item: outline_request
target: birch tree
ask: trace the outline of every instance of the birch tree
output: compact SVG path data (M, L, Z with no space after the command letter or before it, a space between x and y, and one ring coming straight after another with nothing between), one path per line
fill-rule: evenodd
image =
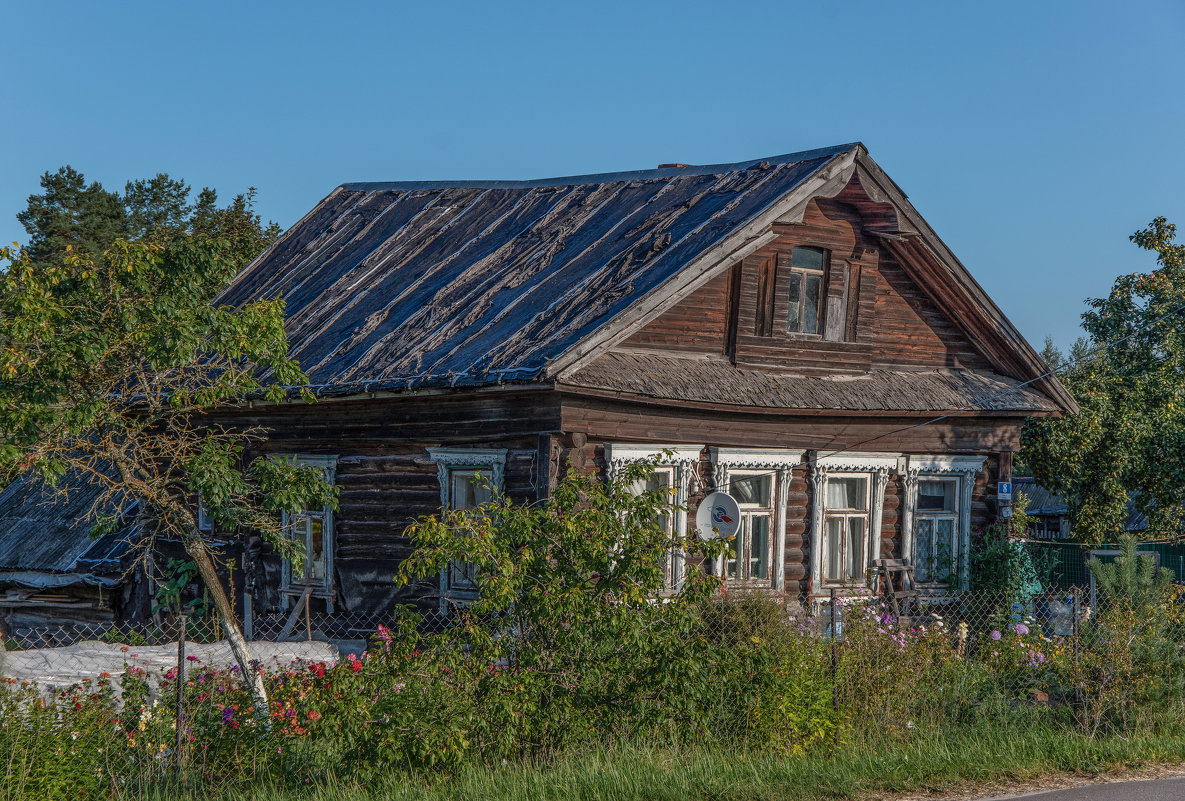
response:
M266 694L216 566L223 555L212 535L198 526L198 498L211 518L221 540L252 529L286 553L292 549L280 527L281 511L335 504L335 492L314 469L258 456L248 460L268 434L263 428L233 425L234 410L248 401L279 402L302 394L309 401L306 376L288 355L282 299L266 299L231 309L213 301L234 275L238 266L229 241L181 234L167 243L119 240L101 255L71 249L59 261L36 261L24 250L0 250L0 472L37 474L54 486L66 475L80 476L102 490L92 512L96 535L118 524L103 511L137 499L137 557L151 560L154 545L161 536L182 543L208 589L225 633L255 700L256 715L268 715Z

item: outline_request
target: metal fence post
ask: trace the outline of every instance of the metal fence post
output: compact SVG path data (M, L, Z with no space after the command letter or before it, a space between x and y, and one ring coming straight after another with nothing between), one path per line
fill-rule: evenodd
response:
M187 614L181 613L178 619L178 645L176 703L176 719L175 760L178 780L180 784L182 767L182 747L185 717L184 710L184 699L186 654Z
M1080 642L1081 592L1080 587L1072 587L1072 655L1074 670L1074 717L1081 722L1082 708L1082 677L1080 669Z
M838 673L837 640L838 635L837 626L836 603L836 589L831 589L829 594L830 604L831 648L830 670L832 682L832 694L833 710L838 716L839 708ZM838 721L835 730L835 740L838 745L839 732Z

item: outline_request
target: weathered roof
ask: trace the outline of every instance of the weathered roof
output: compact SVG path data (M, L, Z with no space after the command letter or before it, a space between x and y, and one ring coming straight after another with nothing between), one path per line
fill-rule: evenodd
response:
M96 539L91 538L93 524L86 519L99 494L99 488L77 476L66 476L60 485L64 492L51 489L41 479L26 475L17 479L0 493L0 571L24 571L89 574L113 568L128 548L129 531L118 530Z
M736 367L724 359L693 359L634 353L610 352L587 366L563 377L563 383L573 386L646 397L738 406L811 410L944 412L958 410L1021 412L1048 412L1058 408L1049 398L1015 380L986 371L949 369L940 370L874 371L852 375L807 375L774 373Z
M291 352L323 394L447 385L470 385L538 379L552 361L769 209L836 157L862 147L852 144L746 162L530 181L465 181L343 184L237 277L220 300L231 305L280 294L286 299Z
M1027 514L1039 516L1065 516L1069 514L1068 503L1064 498L1048 488L1038 483L1032 477L1018 477L1013 480L1017 492L1023 492L1028 498ZM1124 530L1130 532L1148 530L1148 520L1146 515L1137 507L1135 493L1129 493Z

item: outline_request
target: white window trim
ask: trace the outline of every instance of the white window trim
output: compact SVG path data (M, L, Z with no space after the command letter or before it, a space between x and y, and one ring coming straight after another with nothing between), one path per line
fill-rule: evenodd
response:
M730 472L739 471L766 470L776 472L775 493L775 533L772 588L782 592L785 587L785 545L787 521L786 500L794 467L803 463L806 452L801 450L761 449L740 449L711 447L709 451L715 485L718 490L723 491L728 487ZM724 558L719 556L716 560L715 571L717 576L724 576Z
M976 479L983 469L987 457L975 456L923 456L903 457L904 497L902 507L902 555L913 565L914 521L917 514L917 498L918 482L924 477L959 477L958 498L959 508L957 540L958 545L957 564L959 589L966 590L969 584L969 556L972 498Z
M451 470L475 470L488 477L491 488L495 494L503 493L507 449L486 448L430 447L428 451L431 461L436 464L440 490L441 510L451 510ZM439 591L439 610L441 615L447 615L450 603L470 601L476 598L476 592L469 590L463 590L450 586L447 566L440 569L438 581Z
M333 613L332 601L334 585L334 575L333 556L337 545L332 509L326 504L321 511L324 522L323 534L325 545L325 574L324 585L319 589L313 589L312 596L326 599L328 612ZM329 484L334 484L338 455L277 454L270 458L281 460L291 460L303 466L320 467L323 471L324 478ZM281 581L281 594L286 600L303 594L308 585L293 583L291 561L286 558L282 560ZM289 511L283 511L281 518L282 529L287 537L290 515Z
M622 471L629 465L645 461L656 461L656 466L674 468L674 481L675 497L673 513L673 530L678 537L685 536L688 529L687 507L692 478L696 476L703 445L659 445L605 444L604 449L608 481L615 481ZM678 549L673 555L671 581L669 589L677 592L682 586L686 573L686 553Z
M897 454L873 453L846 453L823 457L814 456L810 461L813 496L813 509L811 517L811 592L816 598L826 594L833 588L842 593L856 588L852 585L823 588L823 549L825 541L825 504L827 479L829 475L864 475L869 477L869 546L867 550L866 569L880 559L884 497L890 476L898 471L900 460Z

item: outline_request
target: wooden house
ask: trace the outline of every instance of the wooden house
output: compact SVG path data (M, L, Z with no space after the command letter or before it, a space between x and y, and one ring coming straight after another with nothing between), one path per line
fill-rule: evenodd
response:
M318 403L254 404L239 420L272 428L268 449L319 465L341 486L339 510L310 509L287 520L307 558L290 565L257 545L247 549L245 581L256 609L282 609L310 587L314 602L331 610L369 610L412 599L428 607L473 593L472 578L459 566L427 585L396 590L391 577L411 547L403 529L415 516L482 501L477 470L515 500L545 499L567 465L612 476L623 464L671 451L655 479L673 488L690 510L713 488L730 489L745 517L734 558L708 567L731 584L809 599L856 590L878 556L910 559L921 584L940 590L966 580L969 536L997 514L996 481L1007 478L1025 418L1073 412L1076 404L1031 347L859 143L745 162L528 181L361 183L340 185L240 274L220 299L229 305L281 294L286 299L291 351L311 377ZM673 553L666 568L673 584L687 566ZM684 528L688 514L677 514L670 524Z

